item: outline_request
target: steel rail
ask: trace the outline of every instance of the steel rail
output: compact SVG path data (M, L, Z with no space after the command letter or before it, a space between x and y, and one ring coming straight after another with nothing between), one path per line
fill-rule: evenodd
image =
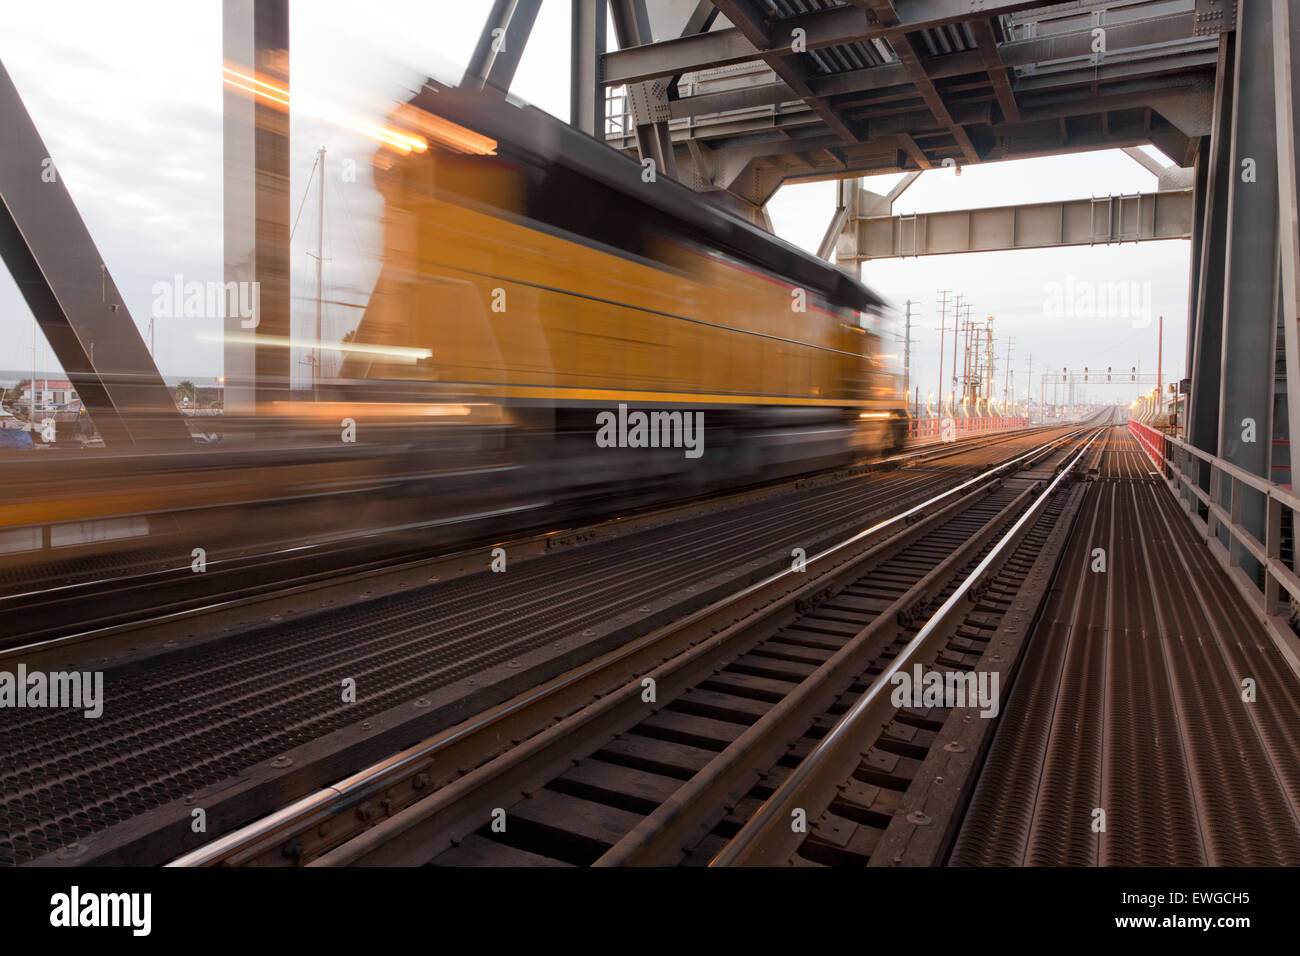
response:
M674 863L683 849L704 838L715 824L719 808L734 804L759 781L763 770L777 763L789 742L829 709L854 678L891 643L910 608L921 607L1004 526L1007 520L1026 505L1033 488L1026 488L895 600L778 703L742 733L670 797L596 861L596 866L661 865Z
M552 779L606 741L632 728L647 717L638 682L632 681L621 695L609 695L434 795L321 857L314 865L413 865L423 862L456 838L480 826L482 807L511 801ZM983 498L987 485L982 485L911 525L907 531L842 564L829 586L824 579L769 603L757 614L650 673L663 699L674 699L707 679L723 665L799 615L776 616L804 601L848 585L882 561L888 560ZM651 839L641 841L646 829L636 828L598 861L598 865L675 861L682 842L676 838L696 821L680 811L684 805L699 809L701 801L687 800L685 794L731 781L751 767L752 752L743 754L747 761L737 761L732 748L709 768L697 775L645 823ZM896 603L895 612L942 583L936 568ZM791 711L815 698L822 682L810 677L793 696L786 710ZM1070 435L1030 453L1030 458L1048 454ZM968 544L976 549L987 528ZM861 637L860 644L868 642L881 628ZM666 814L668 826L658 825Z
M160 606L125 608L64 624L26 630L0 644L0 659L71 648L97 640L101 635L116 635L173 622L184 621L306 591L341 586L364 577L381 576L450 561L475 552L475 548L434 552L409 545L379 550L369 544L377 537L487 518L528 509L514 508L487 513L459 516L332 537L302 545L257 552L235 558L210 557L202 584L215 586L191 597L177 597ZM715 496L661 504L637 514L637 518L652 519L711 502L725 508L731 501L742 504L756 495L781 492L811 478L850 475L855 467L917 465L1023 437L1029 428L982 442L975 436L948 443L931 443L895 456L867 460L825 472L799 476L779 483L734 490ZM55 596L61 606L95 602L149 588L177 588L194 579L188 565L94 578L39 590L0 594L0 611L32 613L23 603L38 598L48 603ZM281 574L280 567L299 566L305 560L335 563L304 574ZM518 540L529 541L538 535L523 531ZM592 526L598 528L610 525L605 521Z
M639 699L641 677L676 657L679 669L692 662L679 660L693 654L696 659L755 628L758 611L764 620L825 588L827 580L847 573L844 566L869 561L879 550L920 532L925 510L947 505L927 518L936 520L962 501L960 493L985 486L1016 465L1045 456L1087 430L1080 428L997 465L887 519L874 524L806 559L806 572L783 569L510 700L182 856L172 862L171 866L202 866L245 859L336 816L403 781L424 776L419 790L431 785L435 759L450 782L445 791L460 791L469 777L456 775L459 770L486 769L498 761L521 763L534 756L528 747L576 718L600 719L626 696L612 692L635 679L633 699ZM525 741L488 764L479 765L505 743ZM887 532L891 533L867 550L851 556L851 549ZM678 649L666 655L663 647L674 638ZM573 714L557 725L556 714ZM594 696L603 698L587 708Z
M895 708L890 699L890 681L895 674L912 664L944 630L970 593L1030 526L1055 492L1102 433L1099 428L993 548L829 732L712 860L710 866L775 865L787 862L807 835L793 830L790 821L796 808L808 812L816 793L833 792L834 786L849 776L864 747L864 741L874 740L873 730L887 722Z

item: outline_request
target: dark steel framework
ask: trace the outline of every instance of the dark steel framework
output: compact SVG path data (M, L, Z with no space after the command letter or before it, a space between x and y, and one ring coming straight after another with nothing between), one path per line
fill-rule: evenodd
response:
M670 140L680 178L699 189L722 190L757 213L782 183L964 164L1107 147L1155 145L1183 167L1193 164L1199 138L1209 133L1217 58L1217 35L1234 26L1236 4L1230 0L1144 0L1066 3L935 0L705 0L721 16L701 32L696 0L614 0L614 6L660 11L661 31L648 43L641 34L599 58L606 88L626 88L629 101L657 103L658 111L632 109L631 123L609 131L610 144L646 155L645 142Z
M0 252L35 319L106 443L118 447L143 447L189 439L185 424L77 208L6 69L0 62L0 123L5 145L0 152Z

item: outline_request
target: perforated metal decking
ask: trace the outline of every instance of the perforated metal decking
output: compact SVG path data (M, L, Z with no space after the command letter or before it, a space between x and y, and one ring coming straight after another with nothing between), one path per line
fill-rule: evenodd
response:
M1084 508L1052 600L1040 622L950 859L960 865L1295 865L1300 855L1300 682L1159 479L1134 478L1134 442L1117 428ZM1097 570L1097 548L1105 551L1106 571Z

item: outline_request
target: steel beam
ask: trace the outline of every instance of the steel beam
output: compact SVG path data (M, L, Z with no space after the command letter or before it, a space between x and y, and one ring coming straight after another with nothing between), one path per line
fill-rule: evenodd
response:
M1187 421L1187 437L1190 445L1217 455L1219 435L1219 404L1223 334L1223 306L1230 180L1233 174L1231 141L1234 102L1235 50L1232 35L1221 37L1207 172L1205 202L1206 211L1200 260L1200 277L1195 308L1197 317ZM1202 488L1208 490L1208 476L1202 468Z
M911 81L937 121L949 131L968 163L979 163L980 157L964 128L954 120L936 86L927 73L908 33L899 27L900 19L893 0L870 0L871 8L879 22L887 28L885 35L908 74Z
M863 8L840 7L781 20L782 31L767 38L768 46L761 46L739 28L718 30L696 36L673 39L609 53L605 56L604 83L611 86L756 60L764 54L790 55L793 29L805 29L808 50L885 37L891 30L868 16ZM1090 28L1045 36L1009 41L996 45L996 53L1004 67L1027 66L1055 59L1067 60L1090 55L1093 36ZM1188 13L1106 25L1107 49L1115 51L1185 39L1195 39L1195 15ZM999 4L984 4L938 22L909 20L911 7L900 0L895 5L898 29L909 32L976 17L986 18L997 14L989 9ZM983 70L984 58L978 53L956 53L922 60L928 74L936 78L961 74L936 70L939 62L952 60L962 74ZM890 64L852 73L898 75L897 64Z
M1300 212L1300 86L1300 79L1293 70L1300 60L1300 18L1292 10L1287 0L1273 0L1273 72L1275 96L1279 198L1280 303L1284 333L1286 370L1286 407L1289 447L1292 461L1300 448Z
M1157 190L1162 192L1194 188L1196 176L1194 168L1184 168L1177 165L1169 167L1164 166L1157 160L1139 148L1125 147L1122 151L1149 172L1157 177ZM1198 136L1198 155L1201 138ZM1193 167L1197 160L1193 156Z
M837 247L839 238L849 219L849 197L853 180L840 180L837 184L837 204L827 228L817 250L817 257L831 262Z
M694 8L681 29L680 36L692 36L709 32L720 14L711 0L695 0ZM668 89L670 100L676 101L679 97L678 84L682 74L676 74L669 79Z
M540 8L541 0L495 0L493 7L482 29L474 51L470 59L461 85L468 88L496 90L502 97L508 93Z
M628 87L629 99L633 103L636 143L641 160L652 159L660 173L674 179L678 176L669 122L668 105L668 80L654 79ZM610 9L619 46L625 49L648 44L652 37L645 0L610 0ZM646 122L646 115L653 116L653 121Z
M1194 13L1187 12L1152 18L1104 24L1107 53L1105 62L1110 63L1116 52L1182 40L1191 41L1196 39ZM1066 61L1090 56L1094 40L1093 27L1010 41L997 46L1001 61L1006 67L1028 66L1056 60Z
M607 0L572 0L571 15L570 124L589 135L603 139L605 126L605 97L600 75L601 60L606 50L607 20Z
M1201 137L1193 171L1193 230L1190 249L1187 328L1185 350L1185 368L1189 373L1194 368L1195 344L1198 339L1198 326L1200 319L1198 311L1199 298L1198 294L1203 266L1202 257L1204 247L1207 209L1208 182L1211 162L1210 153L1210 137ZM1187 415L1182 420L1183 438L1187 439Z
M969 26L977 44L980 55L1006 122L1020 123L1020 114L1009 80L1006 66L999 53L997 44L990 20L978 16L970 22Z
M896 6L903 25L910 31L962 21L975 14L990 17L1005 15L1041 8L1050 8L1060 5L1060 0L896 0ZM1068 6L1078 6L1076 0L1071 0Z
M286 398L291 384L290 349L282 343L291 336L290 277L289 21L288 0L223 0L223 54L227 66L254 77L272 92L250 92L245 84L226 83L223 95L223 244L226 282L257 290L258 314L251 322L229 308L225 317L224 401L226 414L251 415L268 403Z
M1274 370L1277 326L1275 304L1278 222L1277 140L1272 55L1272 5L1261 4L1240 10L1236 34L1231 176L1228 201L1226 275L1221 364L1219 457L1267 480L1270 475ZM1259 540L1264 540L1265 501L1256 490L1242 488L1241 522ZM1257 562L1247 554L1240 557L1243 567L1252 578Z
M877 216L856 219L848 224L851 247L841 246L839 261L864 261L873 259L1133 242L1191 238L1193 225L1193 195L1191 189L1124 196L927 213L910 216Z
M41 329L106 445L144 447L164 443L189 443L189 432L66 186L5 67L0 62L0 125L5 144L0 153L0 253Z
M1192 70L1209 71L1216 63L1216 52L1190 52L1129 62L1110 62L1105 66L1018 80L1011 91L1017 102L1018 112L1023 112L1025 94L1042 100L1069 93L1079 97L1086 96L1093 84L1112 80L1135 79ZM773 82L724 91L698 94L677 99L670 104L671 118L678 119L799 101L800 97L785 82ZM892 96L910 81L906 68L900 62L808 78L807 85L814 95L822 98L889 89ZM966 52L922 59L921 63L931 80L966 75L983 68L978 54ZM1074 86L1087 87L1079 91L1070 90Z
M859 138L836 110L812 91L808 84L810 73L801 59L802 54L793 53L794 28L783 25L779 28L769 28L762 12L753 0L713 0L715 7L743 33L756 50L765 51L760 54L762 58L796 95L814 109L830 129L841 137L845 143L856 143ZM792 52L768 52L775 46L788 46Z
M923 170L932 168L932 164L925 152L921 149L912 136L905 132L901 132L895 135L900 148L911 158L918 168Z

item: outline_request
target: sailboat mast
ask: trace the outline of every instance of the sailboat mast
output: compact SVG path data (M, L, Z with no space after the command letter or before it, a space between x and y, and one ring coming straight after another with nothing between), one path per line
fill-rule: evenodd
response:
M323 229L325 174L325 148L321 147L318 151L317 159L320 177L318 197L318 221L316 287L315 343L311 365L313 400L316 396L321 359L323 282Z

